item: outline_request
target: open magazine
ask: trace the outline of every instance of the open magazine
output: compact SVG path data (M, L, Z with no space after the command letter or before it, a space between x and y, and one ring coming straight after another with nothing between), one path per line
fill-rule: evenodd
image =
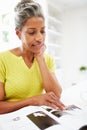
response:
M4 114L0 115L0 130L52 130L56 129L61 130L86 130L87 128L87 111L87 107L83 108L81 108L75 105L68 105L70 106L66 109L68 110L61 111L60 109L56 110L49 107L43 106L42 107L38 106L31 106L23 108L17 111L6 114ZM86 128L86 129L81 129L82 127Z

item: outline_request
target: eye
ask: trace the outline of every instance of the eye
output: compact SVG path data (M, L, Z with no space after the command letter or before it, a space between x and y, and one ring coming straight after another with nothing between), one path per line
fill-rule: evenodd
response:
M45 34L45 30L41 30L41 33L44 34Z
M28 32L29 35L34 35L35 33L35 31L31 31L33 32Z

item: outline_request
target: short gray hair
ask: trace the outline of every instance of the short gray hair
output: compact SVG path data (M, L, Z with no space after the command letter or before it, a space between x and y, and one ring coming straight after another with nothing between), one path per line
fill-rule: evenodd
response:
M30 0L21 0L21 2L19 2L16 6L14 10L15 12L15 27L19 29L20 31L27 20L28 19L34 16L38 17L42 17L44 20L44 16L41 5L40 4L35 2L36 1Z

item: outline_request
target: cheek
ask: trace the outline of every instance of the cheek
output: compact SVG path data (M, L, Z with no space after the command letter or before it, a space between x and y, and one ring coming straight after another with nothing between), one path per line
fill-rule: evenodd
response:
M43 37L44 41L46 37L46 34L44 34Z
M22 42L27 48L31 48L32 42L33 44L33 38L25 37L26 36L22 37Z
M30 42L30 38L25 35L22 35L21 37L22 43L25 43L26 44Z
M21 33L20 39L22 42L25 41L25 35L24 35Z

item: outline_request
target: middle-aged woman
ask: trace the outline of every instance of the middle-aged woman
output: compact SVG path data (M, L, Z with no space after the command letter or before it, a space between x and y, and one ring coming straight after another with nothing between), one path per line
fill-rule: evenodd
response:
M55 109L62 109L62 110L66 108L64 104L58 99L60 99L62 90L60 85L58 82L54 72L55 70L55 66L53 58L47 54L45 54L46 45L45 44L45 19L40 5L37 3L31 0L21 0L21 2L19 2L15 8L15 28L16 34L21 42L21 46L8 51L2 52L0 54L0 114L14 111L24 107L32 105L35 106L35 105L40 106L44 105L49 106ZM45 91L43 94L43 90Z

